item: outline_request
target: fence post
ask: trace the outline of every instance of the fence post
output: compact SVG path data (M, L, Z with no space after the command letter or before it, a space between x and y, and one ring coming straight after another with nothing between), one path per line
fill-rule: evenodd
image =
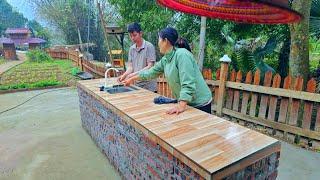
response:
M77 55L76 61L78 68L79 66L79 61L81 57L80 52L78 52Z
M227 55L225 55L220 59L221 65L220 76L219 87L217 103L217 109L216 114L221 117L222 115L222 111L224 103L225 89L226 82L228 73L228 67L231 60Z
M81 71L83 71L83 57L80 57L79 59L79 63Z
M67 48L66 47L67 59L70 60L70 50Z

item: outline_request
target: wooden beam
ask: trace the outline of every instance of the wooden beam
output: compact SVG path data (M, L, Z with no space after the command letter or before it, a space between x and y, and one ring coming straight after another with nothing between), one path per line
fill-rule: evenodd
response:
M218 97L217 106L217 115L221 117L222 115L222 110L224 105L225 93L225 87L228 74L228 64L227 62L223 62L221 65L221 71L219 85Z
M247 91L265 94L277 96L292 98L297 99L305 100L307 101L320 102L320 94L312 93L307 92L290 90L278 88L266 87L261 86L257 85L251 85L242 83L232 82L228 81L226 84L226 87L229 88L237 89Z
M279 88L265 87L257 85L253 85L241 83L227 81L226 86L228 88L230 88L242 90L252 92L267 94L271 95L284 97L298 99L316 102L320 102L320 94L305 92L301 91L297 91L286 89ZM219 86L219 80L206 80L207 84L210 85L215 86Z
M280 153L281 147L281 143L279 142L277 142L265 148L245 158L240 160L241 161L236 162L228 167L221 170L214 174L213 174L211 179L223 179L227 176L235 173L246 168L247 167L273 154L274 153Z
M94 73L103 77L104 77L104 73L102 72L97 71L89 66L85 64L83 64L83 67L87 68L89 70Z
M303 136L318 140L320 140L320 132L309 130L304 129L297 127L281 123L275 122L272 121L272 120L260 118L258 117L252 117L248 115L242 114L229 109L223 108L222 113L223 111L223 114L227 115L240 119L250 122L262 125L269 127L287 132L294 134Z
M219 86L219 80L206 80L206 82L208 85L215 86Z

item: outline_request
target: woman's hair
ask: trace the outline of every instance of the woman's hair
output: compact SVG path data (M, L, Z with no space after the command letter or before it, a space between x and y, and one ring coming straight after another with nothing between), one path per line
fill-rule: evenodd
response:
M187 40L184 38L180 38L182 37L178 38L177 42L176 42L175 46L179 48L184 48L191 52L191 49L189 45Z
M186 39L182 38L179 38L179 36L177 30L171 27L169 27L162 29L159 33L159 37L163 39L167 39L173 47L174 46L180 48L184 48L190 51L191 53L191 49Z
M170 43L173 47L174 46L178 38L178 34L177 30L171 27L169 27L162 29L159 33L159 37L163 39L167 39Z

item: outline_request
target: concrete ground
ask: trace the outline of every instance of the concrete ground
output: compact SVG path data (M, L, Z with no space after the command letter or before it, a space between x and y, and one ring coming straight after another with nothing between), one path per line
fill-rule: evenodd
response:
M81 125L77 93L75 89L67 88L62 89L35 91L0 95L0 180L7 180L21 179L26 180L41 180L45 179L62 180L66 179L71 180L92 179L97 180L110 179L121 179L116 172L83 129ZM286 143L282 143L282 148L278 179L283 180L315 180L320 178L320 153L311 152L291 145ZM25 104L13 110L1 114L1 112L20 103L37 94L48 91L52 91L36 97Z
M100 152L86 132L82 129L81 124L77 93L75 89L71 89L63 88L38 96L25 104L11 111L1 114L2 111L18 104L39 93L52 90L34 91L0 95L0 180L51 180L107 180L120 179L120 177L106 159L104 155Z

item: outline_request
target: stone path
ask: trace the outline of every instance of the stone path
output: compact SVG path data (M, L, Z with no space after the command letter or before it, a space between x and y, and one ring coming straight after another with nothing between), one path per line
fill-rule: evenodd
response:
M21 51L17 51L17 55L19 60L10 60L0 65L0 78L2 74L12 68L22 63L26 60L26 57L25 52Z

